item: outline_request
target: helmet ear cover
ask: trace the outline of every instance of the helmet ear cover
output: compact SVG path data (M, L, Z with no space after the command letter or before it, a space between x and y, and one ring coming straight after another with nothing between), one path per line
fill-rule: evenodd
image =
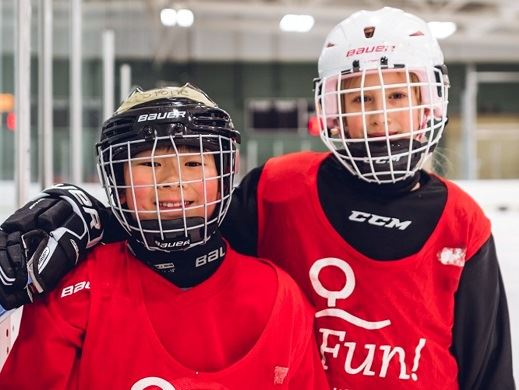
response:
M98 171L112 208L119 221L132 237L147 249L167 251L185 249L206 242L218 227L226 213L232 194L234 178L238 164L237 145L240 141L240 133L235 130L230 117L226 112L216 106L181 97L155 99L120 110L103 124L101 139L97 145ZM127 189L133 190L133 184L124 182L124 166L140 153L150 149L152 160L156 149L170 148L173 156L180 156L187 150L188 154L200 154L201 157L213 155L218 176L212 180L218 180L219 188L219 196L213 213L206 218L200 217L188 217L183 210L182 218L161 220L158 208L157 219L140 219L137 213L129 208L123 195Z

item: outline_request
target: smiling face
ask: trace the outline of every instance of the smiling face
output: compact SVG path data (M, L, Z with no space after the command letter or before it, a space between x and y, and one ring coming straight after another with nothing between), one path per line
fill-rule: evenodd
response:
M363 83L361 75L343 80L342 85L341 104L343 114L347 114L343 123L347 131L347 136L354 139L384 137L388 135L398 139L398 134L408 134L419 129L423 123L423 109L417 108L420 103L420 96L419 87L415 86L408 87L408 81L405 72L382 72L382 77L377 73L366 74ZM415 75L410 74L411 83L416 83L417 79Z
M177 147L178 155L173 148L157 148L153 154L151 150L138 153L124 166L124 180L126 188L120 197L121 203L127 203L129 209L135 211L140 220L150 220L155 219L168 220L186 217L203 217L206 221L210 218L215 209L219 195L218 184L218 173L213 155L206 152L202 154L199 150L186 147Z

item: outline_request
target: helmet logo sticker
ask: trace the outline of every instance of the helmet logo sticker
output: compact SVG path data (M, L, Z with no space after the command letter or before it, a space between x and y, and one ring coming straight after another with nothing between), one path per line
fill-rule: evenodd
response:
M346 53L346 57L351 57L349 56L371 53L375 52L377 53L381 52L382 53L391 52L395 50L396 46L394 45L375 45L373 46L365 46L353 49L348 50Z
M185 118L186 114L186 111L181 111L174 109L175 110L169 112L155 113L147 114L143 114L139 116L137 122L151 121L155 120L168 119Z
M155 240L155 244L160 248L162 249L181 248L189 245L190 244L190 240L188 240L190 239L172 242L161 242L157 240Z

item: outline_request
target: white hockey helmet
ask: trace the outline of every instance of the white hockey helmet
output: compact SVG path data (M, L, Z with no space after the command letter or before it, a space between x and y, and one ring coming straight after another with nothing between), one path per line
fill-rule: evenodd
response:
M368 182L383 183L393 183L411 176L420 169L436 147L447 121L448 88L449 82L442 52L437 41L432 35L427 25L422 19L398 9L386 7L376 11L359 11L341 22L328 34L319 58L318 66L319 78L315 80L315 103L321 129L320 134L323 141L339 160L351 173ZM408 128L398 130L397 135L388 123L395 113L407 115ZM376 115L383 116L383 131L373 135L369 129L370 118ZM393 91L407 95L405 104L395 105L389 104ZM355 119L362 124L362 135L352 135L348 127ZM356 110L348 106L346 97L356 95L359 104ZM366 103L370 99L379 99L378 108ZM398 77L388 77L390 72L397 73Z

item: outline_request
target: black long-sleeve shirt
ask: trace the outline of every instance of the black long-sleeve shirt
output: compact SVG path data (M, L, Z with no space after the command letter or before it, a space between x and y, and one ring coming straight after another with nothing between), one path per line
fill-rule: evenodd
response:
M331 155L321 166L318 172L318 188L320 203L331 224L344 239L358 251L375 260L388 261L406 257L418 251L429 238L441 215L447 199L447 190L439 180L422 171L408 181L400 184L383 186L365 183L351 176ZM515 389L513 376L509 319L505 292L497 259L493 237L490 237L464 267L455 299L455 320L453 328L451 351L458 364L460 389L495 389L504 390ZM263 167L253 170L245 177L234 193L230 208L221 229L233 248L246 254L257 255L258 220L257 209L257 189ZM408 239L396 246L392 230L377 231L377 245L372 245L373 237L368 224L356 224L353 228L345 213L345 204L351 209L363 210L362 205L369 204L369 209L380 215L413 216L414 223L409 230ZM410 191L419 182L419 190Z

